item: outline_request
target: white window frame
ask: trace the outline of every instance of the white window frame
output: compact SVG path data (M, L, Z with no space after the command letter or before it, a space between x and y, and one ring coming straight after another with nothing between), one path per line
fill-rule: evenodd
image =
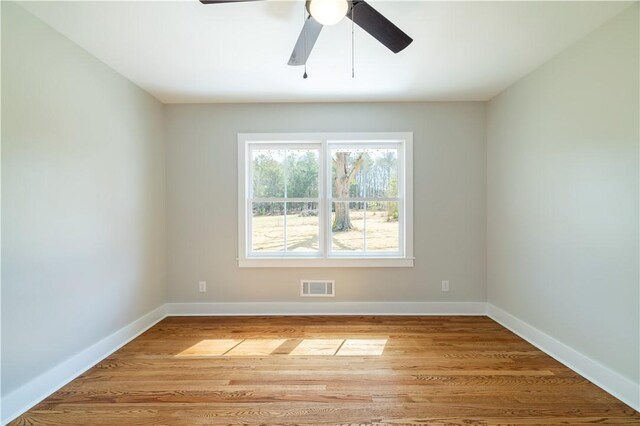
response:
M413 132L408 132L374 133L238 133L238 267L413 267ZM250 145L258 145L266 147L283 143L291 144L291 148L320 147L319 166L319 209L320 213L319 236L320 255L313 253L297 253L293 255L282 256L277 253L251 253L248 239L251 234L251 216L249 203L256 200L251 198L251 188ZM400 230L399 241L400 253L378 253L374 254L331 252L331 219L330 208L332 202L331 163L325 159L330 153L330 147L342 144L381 147L398 147L398 174L402 177L398 188L399 214L403 220L399 221ZM370 201L385 201L385 199L375 198ZM367 201L362 198L354 201ZM286 202L298 202L290 199Z

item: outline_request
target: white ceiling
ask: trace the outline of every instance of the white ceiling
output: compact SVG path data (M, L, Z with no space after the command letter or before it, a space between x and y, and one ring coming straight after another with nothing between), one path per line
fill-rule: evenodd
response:
M324 28L308 62L309 79L302 80L303 68L287 66L288 60L303 23L303 1L273 1L212 5L203 5L196 0L174 2L87 2L25 2L24 7L164 103L210 102L335 101L487 100L608 20L630 4L622 2L471 2L371 1L376 9L415 39L408 48L396 56L356 26L355 41L356 78L351 79L351 21L345 19L336 26Z

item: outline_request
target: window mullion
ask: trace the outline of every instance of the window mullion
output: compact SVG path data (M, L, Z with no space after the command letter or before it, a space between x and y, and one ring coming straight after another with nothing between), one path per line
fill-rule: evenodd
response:
M353 198L333 198L332 201L337 202L399 202L403 199L399 198L373 198L365 197L367 198L359 197L355 197Z
M250 198L250 200L256 203L282 203L286 202L293 203L299 202L300 203L312 203L317 202L321 198L288 198L268 197L266 198Z
M319 177L321 186L319 189L319 195L321 199L320 207L321 213L320 221L321 233L320 237L322 241L321 255L324 260L328 257L328 250L329 250L327 238L327 215L329 215L326 204L327 200L327 196L326 189L327 185L326 180L327 180L326 169L327 156L326 151L326 141L321 141L320 154L320 160L319 171L320 175Z
M322 146L323 158L323 165L322 165L325 175L323 181L324 181L323 188L323 204L325 213L325 217L323 219L324 224L323 237L325 245L323 256L325 258L329 258L331 250L331 238L332 234L331 223L331 208L332 202L331 197L332 193L331 176L331 166L332 160L327 140L323 140Z
M287 230L287 202L284 202L284 251L285 255L288 251Z
M363 227L363 238L364 236L363 252L366 256L367 250L367 202L364 202L364 206Z
M366 257L367 251L367 201L364 201L363 226L363 252ZM363 188L364 199L367 199L367 192L366 175L366 171L363 166L363 168L361 172L362 180L361 184Z
M287 253L288 244L287 237L288 237L287 232L287 201L286 203L287 197L287 182L288 178L287 173L288 172L287 167L287 160L288 150L286 147L284 150L283 168L284 182L284 198L285 200L283 205L284 209L284 250L285 256Z

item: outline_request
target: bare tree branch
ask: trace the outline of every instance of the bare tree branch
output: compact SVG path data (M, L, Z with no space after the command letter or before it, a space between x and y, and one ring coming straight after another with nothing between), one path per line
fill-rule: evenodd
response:
M362 166L364 161L363 157L364 153L361 153L356 160L352 169L348 172L347 177L350 183L352 177L359 171ZM345 167L346 169L346 164Z

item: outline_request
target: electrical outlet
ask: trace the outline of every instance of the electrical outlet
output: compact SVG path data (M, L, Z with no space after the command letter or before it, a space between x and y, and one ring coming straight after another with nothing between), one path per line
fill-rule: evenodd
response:
M199 284L199 292L206 292L207 290L207 285L206 281L200 281Z
M450 289L449 282L448 280L443 280L441 284L442 288L442 292L449 292Z

